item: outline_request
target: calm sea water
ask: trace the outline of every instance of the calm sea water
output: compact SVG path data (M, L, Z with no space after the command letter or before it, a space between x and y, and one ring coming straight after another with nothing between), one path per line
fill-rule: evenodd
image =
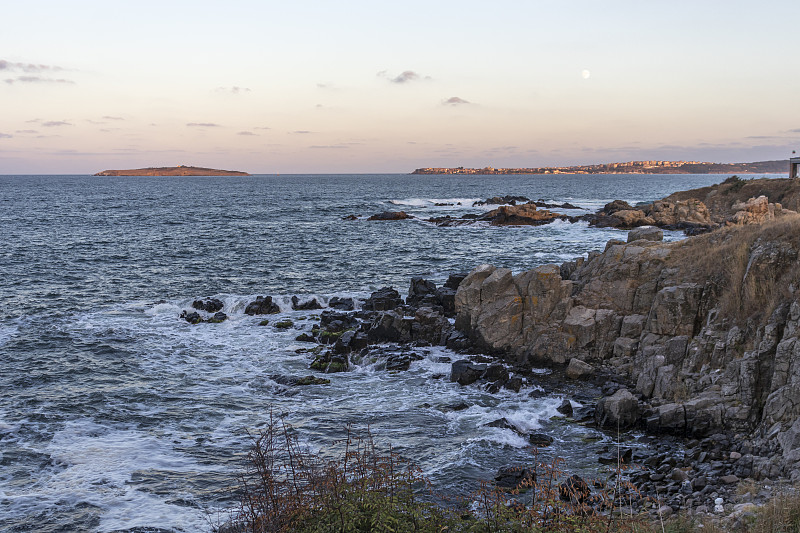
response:
M461 388L437 376L449 373L447 349L425 349L409 371L390 374L373 365L330 376L331 385L288 389L272 379L275 375L308 376L308 356L296 354L298 332L310 329L313 319L308 312L291 312L290 297L368 296L371 291L390 284L405 294L412 276L423 276L440 283L452 272L465 271L486 262L518 271L583 255L624 232L561 222L539 227L436 227L422 221L368 222L366 216L385 210L404 210L420 217L480 211L471 202L496 195L513 194L596 209L611 200L650 201L676 191L719 182L727 176L549 176L265 175L221 178L183 177L0 176L0 529L11 531L124 531L145 528L187 532L210 530L208 515L232 506L229 490L248 448L247 430L258 430L271 406L297 428L302 441L313 449L329 450L349 422L359 429L369 425L379 445L391 445L419 464L441 490L463 493L475 487L476 480L491 478L499 466L528 459L525 439L508 430L483 426L503 415L525 429L546 431L557 439L550 453L571 457L575 468L594 468L581 440L594 430L550 421L563 397L530 398L526 393L488 393L476 387ZM260 318L243 315L245 304L261 294L276 296L296 327L288 331L256 326ZM229 322L191 326L177 317L201 296L223 299ZM450 413L444 407L463 401L472 407ZM355 221L341 220L350 213L363 217Z

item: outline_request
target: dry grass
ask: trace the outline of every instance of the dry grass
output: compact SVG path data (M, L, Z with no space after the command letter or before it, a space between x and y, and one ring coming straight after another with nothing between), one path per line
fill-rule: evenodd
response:
M794 297L800 285L800 268L797 253L800 249L800 216L788 216L778 220L760 225L730 227L676 243L668 263L680 271L680 279L703 284L715 292L722 318L729 319L741 326L757 326L763 324L780 303ZM759 257L753 253L760 248L773 251L773 256L763 255Z

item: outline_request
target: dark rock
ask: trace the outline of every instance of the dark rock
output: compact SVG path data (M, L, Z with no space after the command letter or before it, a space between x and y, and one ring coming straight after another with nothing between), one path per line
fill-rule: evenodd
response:
M553 438L545 434L536 433L529 435L528 439L531 445L538 448L550 446L553 442Z
M564 399L561 404L557 409L558 412L568 417L573 417L573 409L572 405L570 401L566 399Z
M452 289L457 290L460 284L468 275L468 273L455 273L449 275L447 280L444 284L444 288L445 287Z
M578 503L582 503L587 500L590 494L590 489L587 483L578 475L573 475L560 485L559 490L559 496L562 501L577 501Z
M348 215L342 218L342 220L351 221L359 220L357 219L359 218L357 215L351 214L352 215Z
M244 312L248 315L253 315L274 314L280 312L280 308L273 300L271 296L258 296L255 301L252 302L247 305Z
M473 383L480 379L483 374L487 369L487 365L481 364L476 364L468 360L459 360L452 364L450 379L451 382L457 382L461 385L468 385Z
M322 309L322 307L316 298L312 298L312 299L305 302L300 302L297 296L292 296L291 300L292 304L292 308L295 310L311 310Z
M436 289L435 296L442 308L445 316L453 318L456 316L455 305L455 299L456 289L444 287Z
M292 320L286 319L284 320L279 321L273 325L275 326L274 327L278 329L287 329L292 328L294 324Z
M413 319L407 319L400 314L394 311L387 311L378 314L373 320L370 325L367 333L370 341L374 343L385 342L412 342L412 329Z
M514 391L518 393L523 385L523 379L519 376L514 376L509 379L503 384L503 388Z
M464 402L459 402L457 403L449 404L442 407L441 412L460 411L468 409L470 405Z
M432 282L419 277L413 277L411 281L406 302L409 305L414 306L418 306L426 296L436 296L436 285Z
M214 313L221 310L224 304L221 300L217 299L210 299L205 301L201 300L197 300L192 303L192 307L195 309L205 311L210 313Z
M366 310L377 311L386 311L391 310L403 305L403 301L401 298L399 293L391 287L384 287L372 293L370 297L364 302L362 308Z
M386 211L381 213L370 216L367 220L374 221L384 221L401 220L408 219L414 217L403 211Z
M352 330L343 332L334 345L334 351L337 353L347 353L358 352L367 347L368 343L368 338L365 333Z
M531 486L535 483L536 479L535 472L526 467L519 466L517 467L503 467L499 469L495 479L495 484L498 488L509 489L513 489Z
M516 433L521 434L520 430L514 425L510 422L504 417L499 419L498 419L484 425L491 427L505 429L510 429Z
M229 318L228 317L225 313L221 312L216 312L212 317L207 320L207 322L216 324L217 323L221 323L227 320Z
M346 311L352 311L354 308L354 302L353 298L349 298L331 297L327 305L331 308Z
M203 320L200 314L196 312L189 312L183 311L179 317L192 324L197 324L203 321Z
M477 201L473 203L473 207L477 206L488 205L516 205L517 202L527 203L531 200L523 196L506 195L502 197L496 196L488 199L484 201Z
M481 378L486 380L490 382L506 382L509 378L509 372L503 365L499 364L492 364L486 369Z
M603 398L598 402L595 411L595 420L598 425L606 427L623 429L631 427L637 423L639 419L639 408L637 399L626 389L620 389L611 396Z

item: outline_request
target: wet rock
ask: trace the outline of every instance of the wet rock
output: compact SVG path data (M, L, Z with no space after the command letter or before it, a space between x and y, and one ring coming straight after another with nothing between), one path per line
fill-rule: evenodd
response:
M473 207L477 206L488 205L516 205L518 202L523 203L530 202L530 199L523 196L506 195L502 197L497 196L490 198L484 201L477 201L473 203Z
M365 301L362 307L364 310L379 311L389 311L403 305L403 301L400 296L399 292L391 287L384 287L372 293L370 297Z
M509 379L503 384L503 388L514 391L518 393L523 385L523 379L519 376L514 376Z
M300 302L297 296L292 296L291 300L292 304L292 308L295 310L313 310L322 309L322 305L318 301L316 298L311 298L313 299L304 302Z
M357 215L353 214L349 215L342 217L342 220L349 221L353 221L358 220L359 217Z
M349 329L353 329L359 326L358 319L352 314L329 310L325 310L320 315L320 328L329 333L341 332Z
M455 273L449 275L447 280L443 286L452 289L457 290L460 284L470 273Z
M330 384L330 379L321 378L314 376L307 376L298 379L294 384L296 386L302 386L317 385Z
M572 404L568 399L564 399L561 404L557 409L558 412L568 417L573 417L573 409Z
M295 340L299 342L316 342L316 338L314 336L307 333L302 333L296 337Z
M484 425L489 427L493 427L503 429L508 429L520 434L521 432L515 425L509 421L504 417L499 419L498 419Z
M343 372L349 370L349 361L346 355L335 354L330 351L326 351L317 355L310 366L311 369L321 371L327 373L332 373Z
M571 379L584 379L590 377L594 372L594 367L591 365L577 358L572 358L566 370L566 376Z
M211 299L207 300L197 300L192 303L192 307L195 309L205 311L211 313L215 313L221 310L224 305L222 301L218 299Z
M550 446L553 442L553 438L545 434L539 433L535 433L528 436L528 439L531 445L537 448Z
M228 317L225 313L221 312L217 312L211 317L207 320L208 323L217 324L217 323L221 323L227 320L229 318Z
M467 360L461 360L453 362L450 377L450 381L459 383L461 385L468 385L478 381L486 370L488 366L484 364L477 364Z
M414 217L403 211L386 211L384 212L373 215L368 218L369 221L384 221L403 220L408 219Z
M527 467L521 466L510 467L501 467L495 477L495 484L498 488L509 489L516 489L522 485L531 486L536 480L535 473Z
M200 314L196 312L189 312L183 311L179 317L183 319L187 322L191 324L197 324L203 321L203 320Z
M249 303L246 307L244 312L248 315L253 315L274 314L280 312L280 308L273 300L271 296L258 296L255 301Z
M274 325L275 328L280 329L288 329L294 326L294 324L292 320L287 319L276 322Z
M352 311L354 308L354 302L353 298L331 297L327 305L331 308L346 311Z
M614 214L616 211L627 210L631 210L632 206L628 203L624 201L620 200L615 200L603 206L602 212L608 215Z

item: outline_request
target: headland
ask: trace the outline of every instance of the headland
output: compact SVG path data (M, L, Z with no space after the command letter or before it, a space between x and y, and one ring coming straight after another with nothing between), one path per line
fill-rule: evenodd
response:
M719 174L736 173L740 174L779 173L788 172L789 164L788 160L780 160L745 163L718 163L691 161L664 161L650 160L588 165L540 167L500 168L487 167L481 168L467 168L463 167L447 168L429 167L415 169L412 174L498 175L509 174Z
M175 167L151 167L138 169L118 170L106 170L93 174L96 176L247 176L251 174L240 171L221 170L208 168L179 165Z

